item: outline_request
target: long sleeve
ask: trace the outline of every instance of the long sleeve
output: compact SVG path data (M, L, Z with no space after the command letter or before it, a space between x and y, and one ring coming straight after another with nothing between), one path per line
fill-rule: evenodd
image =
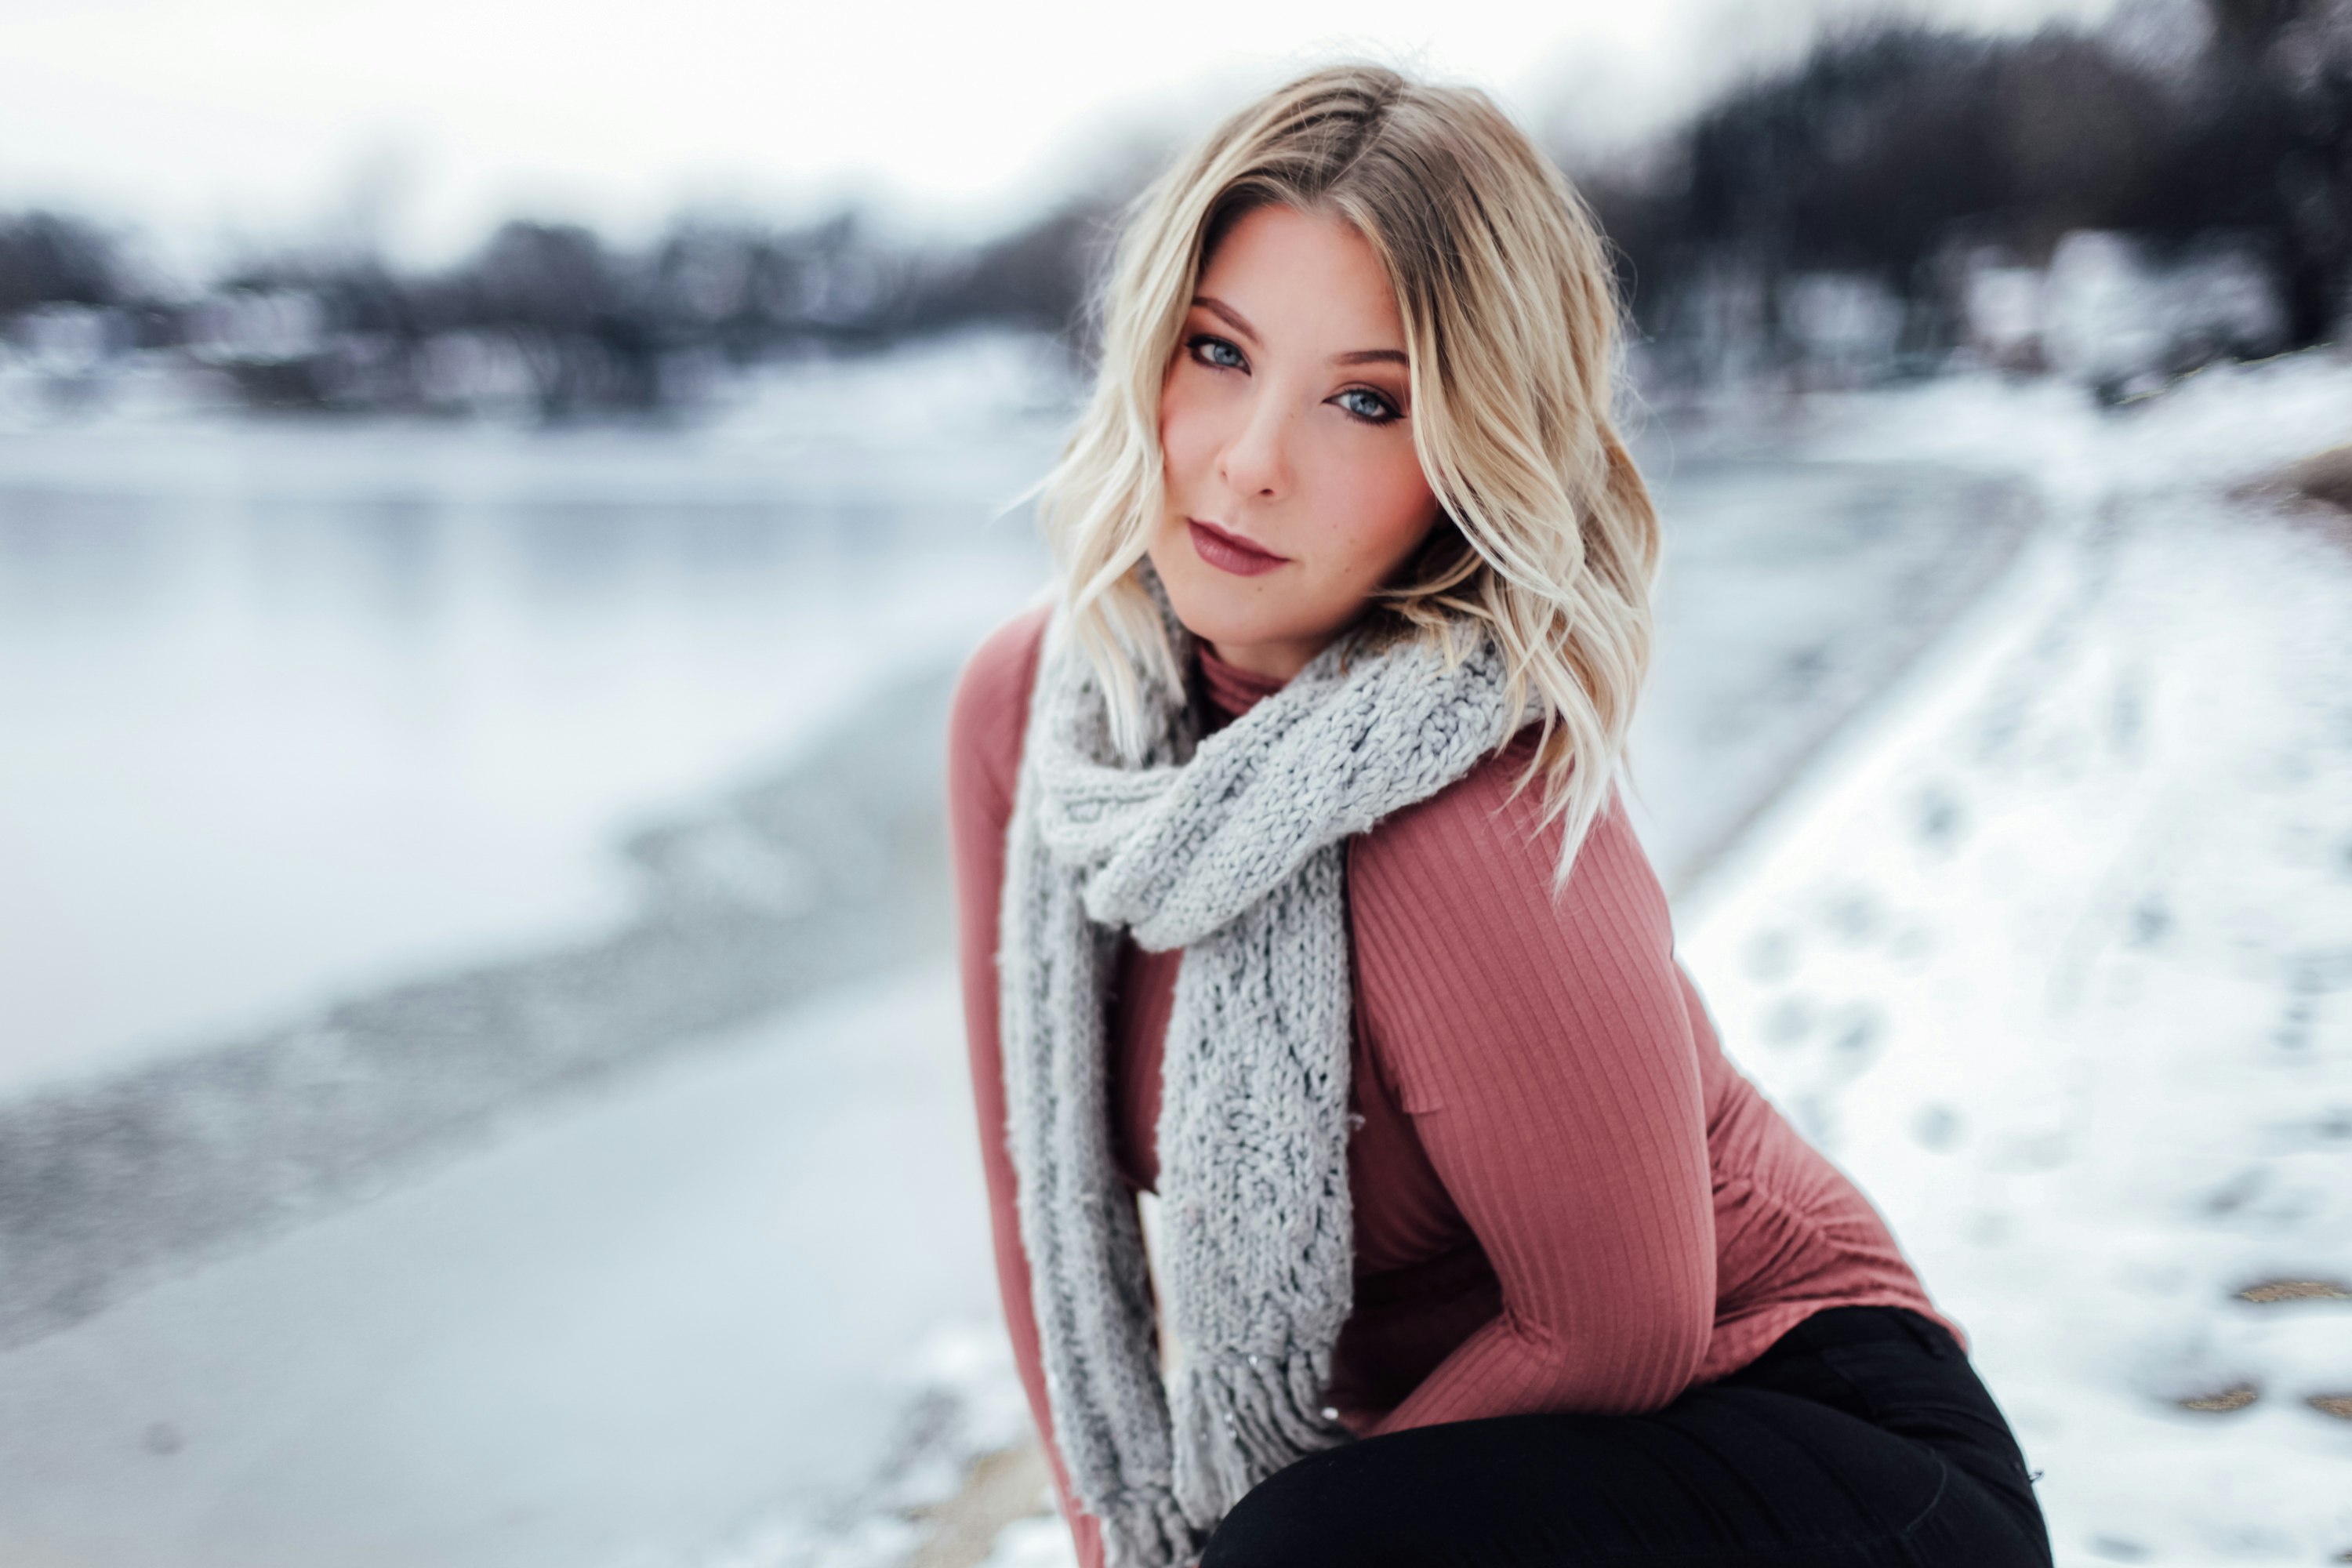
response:
M1082 1568L1101 1568L1104 1553L1098 1521L1077 1510L1054 1436L1015 1203L1016 1177L1005 1141L1006 1110L1002 1076L996 962L1006 826L1046 612L1039 609L1021 616L992 635L968 663L950 710L947 771L950 846L956 889L959 954L971 1068L1000 1290L1015 1363L1049 1462L1058 1500L1071 1528Z
M1691 1383L1710 1345L1717 1266L1703 1080L1664 896L1615 793L1581 847L1568 887L1555 898L1549 880L1560 829L1538 830L1539 785L1511 798L1515 753L1383 823L1354 844L1349 868L1363 1027L1386 1089L1411 1117L1429 1162L1489 1259L1500 1285L1501 1310L1458 1344L1376 1427L1384 1432L1454 1420L1537 1411L1648 1412L1667 1404Z

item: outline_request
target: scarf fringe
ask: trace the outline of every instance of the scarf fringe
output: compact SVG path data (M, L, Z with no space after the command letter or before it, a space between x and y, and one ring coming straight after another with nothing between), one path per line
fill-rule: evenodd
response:
M1286 1355L1224 1353L1203 1361L1187 1357L1171 1394L1175 1427L1174 1463L1175 1495L1194 1524L1210 1529L1259 1481L1301 1457L1349 1441L1353 1435L1322 1411L1329 1374L1328 1357L1300 1349Z
M1160 1564L1189 1564L1196 1560L1206 1541L1206 1529L1194 1526L1168 1488L1153 1487L1123 1490L1106 1500L1100 1514L1108 1568L1151 1568Z

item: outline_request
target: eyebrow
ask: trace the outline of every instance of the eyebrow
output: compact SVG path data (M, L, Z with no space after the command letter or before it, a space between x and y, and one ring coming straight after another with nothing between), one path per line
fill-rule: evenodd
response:
M1262 341L1255 331L1242 314L1221 300L1206 295L1197 295L1193 301L1194 305L1209 311L1224 321L1255 345L1263 346ZM1404 351L1393 349L1354 350L1333 357L1335 363L1345 365L1380 363L1410 364Z

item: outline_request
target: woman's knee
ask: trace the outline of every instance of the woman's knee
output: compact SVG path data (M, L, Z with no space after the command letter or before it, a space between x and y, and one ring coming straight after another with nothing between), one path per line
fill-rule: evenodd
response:
M1212 1535L1201 1560L1201 1568L1297 1568L1341 1561L1355 1564L1374 1564L1397 1549L1396 1531L1402 1521L1392 1517L1402 1478L1380 1479L1390 1468L1378 1443L1354 1443L1303 1458L1259 1483L1229 1512Z

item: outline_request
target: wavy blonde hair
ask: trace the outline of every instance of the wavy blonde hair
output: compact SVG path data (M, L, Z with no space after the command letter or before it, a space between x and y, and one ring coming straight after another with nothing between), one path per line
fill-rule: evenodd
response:
M1101 675L1117 743L1139 757L1150 703L1186 690L1182 670L1139 570L1164 503L1159 395L1209 252L1241 214L1270 203L1344 218L1367 238L1391 282L1405 331L1415 449L1442 511L1427 542L1376 600L1376 637L1426 637L1455 660L1482 627L1502 649L1513 705L1541 722L1539 746L1519 785L1543 778L1546 822L1566 819L1558 884L1607 798L1650 658L1659 531L1652 502L1612 420L1621 370L1621 308L1604 241L1590 211L1560 173L1483 91L1423 84L1380 66L1347 65L1309 73L1232 115L1136 200L1097 305L1101 359L1091 397L1056 468L1040 484L1039 520L1056 563L1068 627Z

